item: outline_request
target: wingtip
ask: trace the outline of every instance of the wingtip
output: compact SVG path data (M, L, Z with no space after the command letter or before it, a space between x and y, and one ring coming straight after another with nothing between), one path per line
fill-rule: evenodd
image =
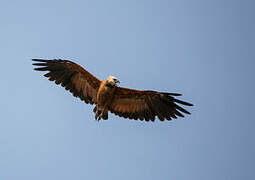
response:
M37 61L41 59L36 59L34 58L30 60L35 61Z
M185 105L188 106L193 106L193 104L186 102L185 101Z
M176 96L182 96L182 94L176 93L169 93L169 95Z
M48 62L50 60L41 59L37 59L33 58L32 61L39 62Z
M189 103L188 102L177 99L174 99L174 102L187 106L193 106L193 104Z
M176 93L171 93L163 92L163 94L173 96L182 96L182 94Z

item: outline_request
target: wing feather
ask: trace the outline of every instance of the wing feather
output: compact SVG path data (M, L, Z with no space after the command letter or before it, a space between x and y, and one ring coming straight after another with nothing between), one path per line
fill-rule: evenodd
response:
M49 71L43 76L48 77L50 81L55 81L56 84L59 84L69 91L74 95L72 96L78 97L86 103L92 104L96 104L96 97L98 89L100 85L101 81L94 76L83 68L77 64L71 61L67 60L57 60L31 59L37 63L32 64L37 67L33 70L40 71Z
M186 110L177 104L180 104L186 106L192 106L192 104L187 102L182 101L175 98L174 96L179 96L182 94L172 93L164 93L153 91L141 90L137 90L120 87L116 87L115 94L113 100L109 108L110 112L121 117L138 120L154 121L156 116L160 121L175 119L179 116L180 118L185 116L181 113L191 114Z

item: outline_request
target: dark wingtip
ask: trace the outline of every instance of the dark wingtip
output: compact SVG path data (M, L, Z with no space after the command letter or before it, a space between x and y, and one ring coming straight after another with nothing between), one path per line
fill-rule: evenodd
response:
M39 68L34 68L34 70L39 71L46 71L50 70L46 67L41 67Z
M161 92L163 94L173 96L182 96L182 94L177 93L173 93Z
M169 95L174 96L182 96L182 94L176 93L169 93Z
M193 106L193 104L183 101L176 99L174 99L175 102L183 105L189 106Z
M186 102L187 106L195 106L193 104Z
M50 60L40 59L32 59L32 61L39 62L48 62Z

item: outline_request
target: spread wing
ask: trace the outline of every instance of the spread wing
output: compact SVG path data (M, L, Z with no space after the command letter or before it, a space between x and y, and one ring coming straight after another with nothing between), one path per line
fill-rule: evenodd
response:
M177 99L173 96L179 96L182 94L170 93L163 93L154 91L138 90L130 89L119 87L117 87L113 99L112 103L109 108L110 112L121 117L138 120L137 119L149 121L154 121L156 116L162 121L166 120L164 119L171 120L172 118L176 119L179 115L179 117L184 117L183 113L190 114L190 113L179 105L177 104L188 106L192 106L192 104Z
M42 71L49 71L44 76L49 78L50 81L55 81L56 84L61 84L61 86L65 87L65 89L69 91L76 97L78 97L85 102L91 104L95 104L96 102L96 97L98 89L100 85L101 81L77 64L68 60L51 60L35 59L31 59L36 62L38 62L32 65L39 66L33 70Z

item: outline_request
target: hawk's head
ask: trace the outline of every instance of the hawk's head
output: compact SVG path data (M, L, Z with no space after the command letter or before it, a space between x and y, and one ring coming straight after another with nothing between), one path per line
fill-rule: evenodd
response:
M117 78L113 76L110 76L106 79L107 83L108 83L113 86L116 86L117 83L121 83L120 82Z

